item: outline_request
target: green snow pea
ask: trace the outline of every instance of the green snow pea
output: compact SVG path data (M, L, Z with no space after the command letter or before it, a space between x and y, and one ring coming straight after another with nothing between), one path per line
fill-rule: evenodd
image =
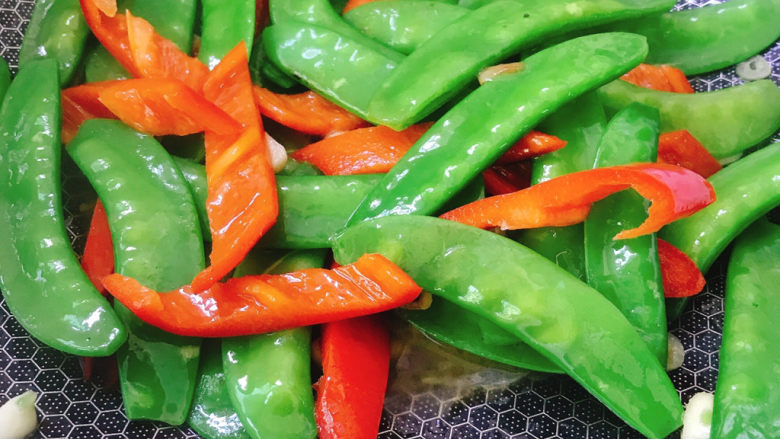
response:
M635 238L615 241L613 237L626 228L637 227L646 219L649 203L633 191L622 191L594 204L584 224L585 261L588 284L601 293L621 311L636 329L653 354L665 365L667 358L667 336L664 297L656 233ZM656 109L640 104L632 104L619 112L610 122L600 142L594 167L618 166L638 162L655 162L657 158L659 127L659 115Z
M284 72L271 62L269 63L261 37L254 41L249 63L250 72L253 83L269 88L274 88L269 86L273 85L284 90L290 89L298 85L297 81L285 72Z
M469 12L467 9L438 1L385 0L380 2L373 2L354 9L345 14L344 18L359 30L365 34L404 54L410 54L434 35L451 23Z
M171 156L181 172L188 185L197 209L201 232L205 241L211 241L210 229L208 215L206 207L207 195L207 179L205 170L205 166L187 159L174 156Z
M599 91L602 101L608 112L614 113L633 102L637 102L656 107L661 113L661 132L686 129L698 139L715 157L721 158L733 156L759 143L773 134L780 126L780 90L771 80L762 80L711 92L691 94L682 94L656 91L639 87L622 80L618 80L604 86Z
M468 182L491 164L521 136L533 127L549 112L553 111L568 101L633 68L645 57L647 47L643 36L621 33L608 33L587 36L568 41L535 54L524 61L524 69L519 73L502 75L483 85L457 104L431 127L391 170L384 175L380 183L359 206L350 220L351 224L370 218L395 214L432 214ZM560 65L570 65L573 69L560 69Z
M521 368L543 372L562 373L561 369L514 335L487 319L465 309L442 297L435 297L430 308L421 311L399 310L400 315L425 334L437 340L473 354L498 362Z
M334 256L340 264L350 263L365 253L380 253L404 269L423 289L448 300L491 321L533 347L581 384L632 427L650 438L664 438L681 425L682 408L678 395L665 371L627 320L606 298L542 256L513 241L490 232L441 219L421 216L397 215L367 221L351 227L334 240Z
M344 20L334 9L327 0L269 0L269 9L271 20L275 25L291 21L314 25L328 29L347 38L360 46L364 46L397 63L404 59L403 55L364 35Z
M205 340L201 350L199 372L191 409L187 421L188 425L199 434L207 439L250 439L234 409L227 390L225 375L223 370L221 349L219 340Z
M10 72L9 67L5 59L0 57L0 103L1 103L10 84L11 80L11 76Z
M35 7L29 24L26 28L19 55L19 65L22 69L27 63L42 57L51 57L57 60L59 68L59 78L61 85L69 82L81 59L89 30L78 0L40 0L35 3Z
M597 148L607 122L604 110L596 94L592 92L587 93L565 105L544 120L539 129L568 141L565 148L533 159L531 183L536 184L567 174L592 168L595 159ZM582 223L566 227L550 227L510 232L510 236L551 260L581 280L585 280L585 257L583 244L584 240Z
M723 342L719 358L719 372L715 392L712 428L712 439L761 438L776 437L780 420L778 409L780 404L780 327L775 323L780 311L780 295L776 294L780 279L780 226L761 219L739 237L735 245L728 267L724 308Z
M85 60L85 78L86 82L95 82L124 79L131 79L132 75L102 46L97 46L86 55Z
M758 53L780 37L780 0L733 0L720 4L708 5L704 7L649 16L609 26L609 30L619 30L641 34L647 36L650 51L646 62L652 64L667 64L679 68L687 75L694 75L730 66Z
M195 275L203 269L205 260L202 238L194 202L184 179L170 156L153 137L141 135L118 121L95 119L84 123L67 150L97 192L105 207L113 239L117 273L132 277L144 285L158 291L168 291L189 283ZM126 412L130 419L154 419L177 425L183 423L188 415L197 375L200 339L177 336L145 324L117 301L114 307L129 330L128 342L117 352L121 388Z
M238 414L251 437L258 439L270 438L279 439L300 439L313 438L318 434L314 419L314 403L311 389L310 354L310 328L304 327L272 333L224 339L222 348L223 362L229 395ZM286 253L280 259L278 252L255 250L236 270L236 276L262 273L279 274L310 268L321 268L325 262L327 250L300 250Z
M103 356L113 354L127 338L125 328L109 304L93 286L81 268L67 237L63 215L60 176L61 156L60 127L61 113L57 63L54 59L32 60L22 68L8 90L0 112L0 231L0 288L11 311L24 328L42 342L64 352L86 356Z
M442 29L406 58L382 84L371 99L368 110L369 120L398 129L404 129L425 117L448 101L477 76L481 69L532 46L554 35L621 19L669 10L674 4L673 0L553 0L542 2L534 0L499 0L472 11ZM562 62L552 67L568 72L588 67L572 63Z
M368 103L374 91L398 64L390 58L366 44L324 27L289 21L285 21L269 27L263 32L263 42L266 54L270 60L283 70L292 74L304 84L346 109L363 118L367 118Z
M256 0L234 0L227 2L220 0L201 0L202 20L201 43L198 58L212 70L227 53L235 47L239 42L244 41L247 51L247 56L250 55L254 36L256 15L255 10Z

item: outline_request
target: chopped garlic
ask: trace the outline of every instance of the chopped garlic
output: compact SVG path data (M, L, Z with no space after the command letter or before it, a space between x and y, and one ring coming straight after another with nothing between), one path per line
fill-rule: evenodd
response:
M704 392L701 392L694 395L687 404L683 417L683 426L681 439L710 439L710 435L714 400L713 394Z
M283 145L282 145L267 133L266 134L266 139L267 147L272 166L274 172L278 172L282 170L285 166L288 158L286 150Z
M668 333L668 355L667 359L666 370L669 371L676 369L682 366L685 357L685 353L684 348L680 340L674 334Z
M28 391L11 399L0 407L0 439L22 439L32 433L37 428L37 416L34 404L37 396L36 392Z
M767 78L772 74L772 67L770 63L760 55L757 55L737 65L736 72L739 77L745 81L752 81Z

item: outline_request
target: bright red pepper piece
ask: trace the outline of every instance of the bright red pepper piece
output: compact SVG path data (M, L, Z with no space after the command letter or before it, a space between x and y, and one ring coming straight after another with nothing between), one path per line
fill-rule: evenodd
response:
M95 206L92 217L81 262L82 267L92 283L99 292L104 293L105 289L102 283L102 279L114 272L114 256L112 239L107 216L102 204L99 199Z
M485 192L490 195L501 195L521 190L530 186L531 174L531 164L528 160L514 163L502 165L494 165L483 172L483 178L485 185Z
M89 27L100 42L135 78L160 78L177 79L198 91L208 75L208 67L198 60L181 51L174 43L155 32L153 27L146 20L133 16L129 13L110 16L103 13L110 1L102 0L80 0L82 10Z
M300 149L292 154L293 159L310 163L318 168L327 175L348 175L372 173L385 173L389 171L424 133L432 125L427 123L413 126L400 132L384 126L379 126L357 129L329 137Z
M496 164L507 164L529 159L555 151L565 147L567 142L555 136L535 131L530 131L497 160Z
M648 212L648 218L637 228L622 231L614 239L628 239L657 231L664 225L692 214L715 201L715 193L711 185L699 175L686 169L666 164L634 164L593 169L569 174L538 184L517 192L482 199L445 213L443 218L482 228L500 227L502 230L572 225L582 221L587 217L591 204L619 191L631 188L652 202Z
M624 80L638 86L661 91L679 93L695 93L685 75L680 69L667 65L656 66L642 63L638 66L621 77Z
M670 164L683 167L692 170L705 178L709 177L722 169L722 166L702 144L690 133L686 130L681 130L661 134L659 138L658 155L658 162Z
M98 82L86 84L66 89L61 92L62 122L62 141L66 144L70 142L77 132L82 123L87 120L97 118L107 118L111 119L116 118L112 112L99 101L99 93L109 86L116 83L115 81L108 81L106 82Z
M326 136L368 126L368 123L338 106L312 91L296 94L277 94L267 89L260 87L254 87L255 100L263 115L285 126L304 133L322 136Z
M378 0L349 0L344 7L342 11L342 14L344 14L351 10L361 6L372 2L377 1Z
M242 126L229 115L178 80L164 79L131 79L111 82L99 93L99 101L122 121L136 130L148 134L157 136L168 135L177 135L182 136L206 131L210 131L223 136L234 136L242 130Z
M325 324L323 327L321 343L323 377L317 382L317 400L315 410L315 415L320 439L372 439L377 437L388 378L390 362L390 342L387 330L380 319L375 315Z
M381 255L364 255L355 263L331 270L323 269L309 269L281 275L262 275L233 278L224 283L216 283L209 289L196 294L189 285L162 295L139 284L136 280L115 274L104 279L104 284L110 293L144 321L172 333L189 336L222 337L264 333L297 327L336 321L381 312L410 303L419 295L421 288L399 268Z
M658 245L659 260L661 268L662 281L665 297L675 298L688 297L697 294L703 290L706 282L703 275L694 262L683 252L671 244L659 238Z
M254 101L245 45L242 41L219 63L211 73L203 88L205 97L242 124L244 130L240 137L221 135L208 131L205 138L206 154L206 167L208 186L207 209L212 237L211 265L196 276L192 284L195 291L205 290L226 275L239 264L263 234L275 224L278 211L278 206L274 173L269 158L260 116Z

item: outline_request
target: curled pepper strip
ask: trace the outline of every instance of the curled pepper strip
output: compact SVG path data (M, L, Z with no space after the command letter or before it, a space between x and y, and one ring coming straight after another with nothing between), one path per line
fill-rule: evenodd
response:
M196 276L192 284L195 291L202 291L218 281L236 267L264 233L272 227L277 218L278 206L274 174L268 155L261 119L254 102L245 44L241 42L225 56L210 74L203 88L204 96L243 125L243 132L238 139L232 135L221 135L210 131L206 133L206 168L208 184L207 210L212 238L211 265Z
M671 244L659 238L658 241L658 250L664 293L665 297L679 298L692 296L697 294L702 291L706 282L704 277L699 269L693 260L680 250Z
M600 168L565 175L513 193L486 198L445 213L442 218L482 228L499 227L503 229L516 229L571 225L583 221L587 217L591 204L619 191L631 188L652 202L648 212L648 218L638 227L618 233L614 239L627 239L658 231L664 225L692 214L715 201L716 195L711 185L699 175L686 169L666 164L633 164L629 165Z
M353 130L359 128L366 127L368 123L312 91L296 94L277 94L267 89L260 87L254 87L255 100L263 115L283 125L304 133L322 136L331 135L335 133Z
M323 377L316 383L317 395L315 414L320 439L333 439L344 438L367 439L376 437L378 433L390 365L390 341L388 332L381 320L374 315L325 324L322 331L322 359Z
M99 100L100 92L115 82L112 81L91 83L65 89L61 93L62 121L62 141L67 144L73 139L82 123L88 120L96 118L115 118L114 114Z
M661 91L679 93L695 93L685 75L680 69L667 65L656 66L643 63L622 76L621 79L641 87Z
M530 131L524 136L497 160L496 164L507 164L529 159L552 152L556 151L566 146L567 142L555 136L536 131Z
M196 294L190 286L162 294L144 287L134 279L115 274L104 279L104 284L110 293L144 321L174 334L209 337L223 337L256 334L346 319L381 312L412 302L421 293L421 288L399 268L381 255L368 254L361 257L356 263L333 269L308 269L281 275L261 275L233 278L224 283L216 283L209 289Z
M81 264L83 269L94 286L100 292L105 294L105 288L101 282L104 277L114 273L114 260L113 243L106 212L100 200L98 200L95 206L89 229L83 254L82 253Z
M722 165L711 154L691 133L686 130L679 130L661 134L659 138L658 153L658 162L680 166L693 171L705 178L709 177L722 169Z

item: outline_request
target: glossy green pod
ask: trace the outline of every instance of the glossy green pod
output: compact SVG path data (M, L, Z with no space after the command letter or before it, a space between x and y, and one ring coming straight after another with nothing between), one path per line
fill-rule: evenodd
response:
M425 290L449 300L491 321L530 345L575 379L632 427L652 439L664 438L678 428L682 421L682 407L678 395L664 369L623 315L603 296L545 258L513 241L490 232L438 218L405 215L380 218L354 225L335 240L333 248L336 261L345 265L365 253L380 253L401 267Z
M227 2L223 0L201 0L202 21L201 42L198 58L212 70L227 53L243 40L247 53L249 57L255 34L256 0L234 0Z
M38 340L61 351L81 356L105 356L114 353L127 339L126 330L106 299L101 296L86 276L73 252L66 232L63 211L60 177L61 158L60 127L61 116L57 62L52 59L32 60L22 69L9 88L0 112L0 231L0 289L10 310L23 327Z
M188 283L204 268L205 258L201 233L193 198L182 175L169 155L153 137L139 134L118 121L96 119L85 122L68 147L68 152L96 190L106 210L114 246L116 272L136 279L143 285L158 291L170 291ZM144 323L117 301L114 306L129 331L128 342L117 353L121 389L126 413L130 419L151 419L178 425L184 422L189 412L197 374L200 339L173 335Z
M780 88L769 80L761 80L716 91L691 94L683 94L657 91L639 87L622 80L618 80L604 86L599 91L602 102L609 113L613 114L633 102L637 102L657 108L661 116L661 131L665 132L686 129L692 134L717 158L731 157L759 143L772 135L780 126Z

